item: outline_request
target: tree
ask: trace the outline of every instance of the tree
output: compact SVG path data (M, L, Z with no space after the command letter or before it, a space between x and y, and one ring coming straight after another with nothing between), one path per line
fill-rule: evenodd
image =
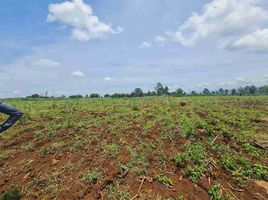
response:
M30 98L40 98L42 97L38 94L34 94L30 96L27 97Z
M225 89L224 92L225 95L228 95L230 91L227 89Z
M193 96L197 96L198 95L196 91L192 91L191 94Z
M224 95L224 89L222 88L219 89L219 94L222 95Z
M236 95L237 93L236 89L232 89L231 91L231 95Z
M100 98L100 95L96 93L92 93L91 95L90 93L90 98Z
M68 97L72 99L75 98L83 98L83 96L81 95L71 95Z
M104 98L109 98L110 96L110 94L106 94L105 93Z
M258 89L257 88L257 87L253 85L249 87L249 93L252 94L257 94Z
M164 95L168 95L169 93L169 89L167 85L164 89Z
M184 96L186 94L183 89L179 88L175 91L175 96Z
M156 92L158 96L161 96L165 94L165 89L161 83L160 82L156 84L155 89Z
M268 94L268 85L264 85L266 86L263 86L258 89L258 93L263 94Z
M205 88L204 89L202 93L204 95L209 95L210 93L209 89Z
M133 92L132 91L131 96L136 97L140 97L144 96L143 90L140 88L135 88Z

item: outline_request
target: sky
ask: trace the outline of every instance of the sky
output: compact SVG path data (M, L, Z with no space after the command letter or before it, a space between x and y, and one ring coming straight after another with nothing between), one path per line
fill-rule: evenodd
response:
M199 91L203 89L233 88L254 84L258 86L268 84L268 0L263 0L118 0L0 0L0 98L25 96L37 93L43 95L48 91L48 95L58 96L63 95L101 93L129 92L140 86L144 91L152 90L158 81L169 87L171 91L181 88L189 92L193 90Z

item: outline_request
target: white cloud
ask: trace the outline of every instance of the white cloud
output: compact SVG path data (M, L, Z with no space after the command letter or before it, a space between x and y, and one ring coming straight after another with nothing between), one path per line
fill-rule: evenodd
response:
M43 67L56 67L60 66L60 63L49 59L41 59L36 61L35 61L31 63L32 66Z
M250 32L264 24L268 19L268 12L264 9L263 4L263 0L213 0L209 3L204 5L201 14L194 12L179 28L177 32L167 32L166 34L173 40L180 43L185 46L192 46L198 41L207 37L214 35L225 37L231 37L236 36Z
M15 90L13 91L14 95L18 95L22 93L19 92L21 91Z
M246 49L254 51L263 52L268 51L268 28L266 29L259 29L254 32L244 36L237 40L232 43L230 43L227 47L234 50L239 49Z
M108 35L121 33L124 29L121 27L119 27L115 30L113 29L111 24L107 24L99 20L99 18L94 14L92 9L90 5L84 3L83 0L74 0L68 1L62 3L50 4L49 7L49 13L47 17L47 22L53 22L58 21L73 28L72 33L72 37L82 42L86 42L95 39L102 39L107 37Z
M102 79L104 80L102 81L108 82L112 82L114 80L110 77L106 77Z
M143 42L142 43L139 47L141 49L147 48L151 48L151 44L148 42L145 41Z
M167 39L165 38L167 37L160 36L156 36L155 38L155 42L160 46L164 46Z
M73 77L74 76L79 77L84 77L85 75L86 74L79 69L78 69L72 72Z

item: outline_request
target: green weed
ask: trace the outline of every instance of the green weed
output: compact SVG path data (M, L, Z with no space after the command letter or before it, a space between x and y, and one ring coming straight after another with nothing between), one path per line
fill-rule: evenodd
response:
M80 175L80 180L89 184L93 184L97 182L102 179L102 174L98 172L94 172L96 171L92 172L87 172Z
M157 175L155 176L155 180L162 184L166 186L172 186L173 182L172 181L169 177L165 176Z
M10 189L0 196L0 200L19 200L20 198L20 192L18 188L19 187L14 187L10 188Z

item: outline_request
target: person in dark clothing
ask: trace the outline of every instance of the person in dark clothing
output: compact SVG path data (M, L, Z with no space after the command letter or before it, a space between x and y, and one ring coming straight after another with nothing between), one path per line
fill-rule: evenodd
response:
M4 132L17 122L23 115L23 113L19 110L15 108L8 104L7 104L0 100L0 113L3 113L9 116L7 120L1 125L0 126L0 133Z

